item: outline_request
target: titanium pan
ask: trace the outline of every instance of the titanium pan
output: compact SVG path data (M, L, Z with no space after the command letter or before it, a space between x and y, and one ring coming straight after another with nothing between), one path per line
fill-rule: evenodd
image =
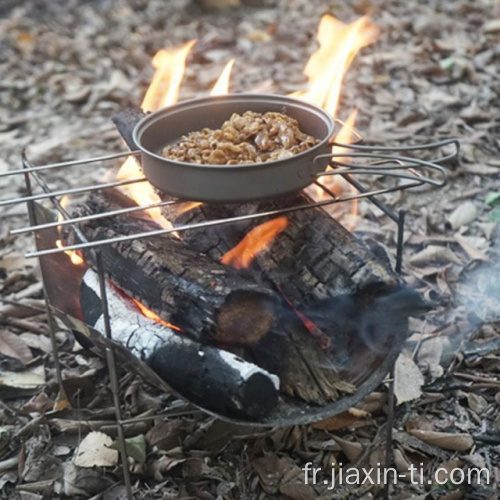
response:
M329 142L334 130L333 119L322 109L309 103L289 97L263 94L230 94L225 96L209 97L189 100L147 115L136 126L133 133L134 140L140 150L144 174L151 183L164 193L186 200L208 202L242 202L275 197L298 191L311 184L316 179L316 174L325 170L330 158L326 157L331 150ZM303 152L286 159L263 163L240 165L204 165L181 162L162 157L160 153L165 146L176 142L183 135L208 127L214 129L218 128L234 113L242 114L246 111L253 111L258 113L279 112L296 119L302 131L320 140L317 145Z

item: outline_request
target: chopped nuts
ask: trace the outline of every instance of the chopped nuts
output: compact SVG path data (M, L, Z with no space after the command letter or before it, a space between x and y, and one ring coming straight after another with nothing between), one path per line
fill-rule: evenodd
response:
M200 131L192 132L182 138L175 144L165 147L162 153L164 157L187 163L226 165L262 163L287 158L304 151L317 144L319 140L302 132L296 120L281 113L269 112L264 114L248 111L241 115L235 114L218 129L214 130L206 128Z

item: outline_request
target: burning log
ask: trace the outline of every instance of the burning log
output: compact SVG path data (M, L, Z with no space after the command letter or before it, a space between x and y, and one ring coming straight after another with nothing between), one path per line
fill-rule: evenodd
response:
M233 269L191 249L172 234L140 240L126 241L102 247L101 253L104 266L111 279L119 288L157 314L160 320L183 331L179 333L198 342L226 346L243 355L266 370L279 376L283 392L309 401L323 404L338 398L339 391L353 392L353 385L340 380L332 363L297 317L290 313L279 294L259 279L258 275ZM117 217L88 220L79 224L80 229L91 242L160 228L142 211ZM73 215L84 215L101 213L111 209L126 208L132 205L129 199L115 190L106 190L93 194L86 203L78 207ZM153 357L156 369L166 359L167 347ZM92 252L85 252L86 262L93 264ZM71 232L68 236L69 243L75 240ZM158 373L168 376L166 369L161 369ZM268 352L269 344L276 348Z
M197 340L207 342L212 338L232 338L234 343L245 343L245 338L258 339L266 334L277 317L279 298L248 274L244 275L231 268L213 261L199 252L191 250L179 239L170 234L146 239L128 241L106 246L101 251L104 266L113 282L128 294L156 313L164 321L179 328ZM87 221L79 224L80 229L90 241L94 241L160 229L142 210L131 215ZM127 208L133 206L132 202L118 191L110 189L96 193L89 197L86 203L78 206L73 214L80 216L103 213L110 209ZM84 252L86 261L94 264L92 252ZM71 232L69 238L70 243L74 237Z
M108 288L107 293L108 306L112 322L113 339L128 347L137 358L146 360L149 366L176 391L182 394L193 403L220 414L236 417L259 419L267 416L278 403L279 378L255 365L245 361L231 353L193 341L186 336L176 334L171 328L147 318L140 313L131 300L126 300L115 288ZM104 321L97 274L89 268L84 277L81 289L81 303L86 323L100 331L104 331Z
M394 273L386 261L379 258L371 248L348 231L320 207L289 212L278 219L274 216L228 224L182 231L183 242L193 249L209 255L213 260L244 268L245 252L255 255L250 270L263 275L302 319L311 334L323 347L335 355L336 367L344 370L347 379L354 375L356 380L361 380L367 375L352 359L362 360L369 352L374 358L389 350L396 336L403 336L407 330L407 316L422 313L422 302L416 294L409 292L413 301L413 308L408 306L409 300L399 300L405 296ZM203 204L183 203L162 207L162 215L176 227L232 217L279 210L310 204L311 200L303 193L268 201L240 204ZM262 225L277 223L276 236L264 251L256 252L252 247L252 238L260 233ZM121 112L114 120L121 135L130 138L130 131L141 117L140 112ZM380 301L387 305L394 296L394 302L391 307L397 314L398 321L391 325L372 312L371 307L377 308ZM160 194L163 201L170 201L169 197ZM360 362L362 367L368 369L369 364ZM129 138L129 147L136 148ZM353 303L356 307L344 307ZM239 251L241 259L236 258Z
M285 296L296 306L306 306L312 302L334 296L380 285L381 290L395 286L397 282L394 272L382 263L367 246L321 208L317 207L286 213L288 223L286 229L279 234L268 249L257 254L254 266L263 270L270 279L279 286ZM194 204L190 203L171 205L162 208L162 214L175 227L214 220L285 209L298 206L311 204L311 200L303 192L274 200L241 204ZM274 218L268 217L260 219L253 219L228 225L214 226L183 231L182 238L190 247L211 257L215 260L219 260L238 244L252 229ZM131 149L136 149L131 132L143 114L136 110L124 110L113 117L113 121ZM170 197L160 194L163 201L170 201Z

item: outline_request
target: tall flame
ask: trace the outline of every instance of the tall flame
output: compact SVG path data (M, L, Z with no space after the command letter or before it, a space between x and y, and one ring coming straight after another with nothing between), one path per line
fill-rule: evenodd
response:
M367 16L362 17L350 24L346 25L331 15L326 14L321 19L318 29L317 37L319 44L318 50L312 54L304 70L304 74L308 77L308 90L293 93L293 97L301 98L322 107L335 117L343 78L346 71L353 59L362 47L374 42L378 35L378 30L369 20Z
M238 269L248 268L258 254L270 246L272 242L288 225L288 219L285 217L279 217L261 224L252 229L238 244L222 256L221 261L224 264L232 267Z
M231 74L232 69L235 61L235 59L231 59L226 65L219 77L210 94L210 95L214 96L227 94L229 90L229 82Z
M156 71L152 81L144 97L141 107L144 112L153 111L177 103L181 81L184 74L187 56L197 40L191 40L182 46L174 49L162 49L155 54L153 61ZM125 193L139 205L154 204L162 201L153 187L149 182L144 182L127 185L121 188ZM134 157L128 157L120 169L116 177L118 181L142 177L142 170ZM146 211L162 228L171 229L172 225L161 213L161 209L157 206Z
M156 69L156 72L143 100L142 107L144 112L154 111L173 104L177 102L179 93L180 85L184 74L186 61L188 55L197 40L191 40L178 48L172 49L162 49L156 53L153 59L153 64Z

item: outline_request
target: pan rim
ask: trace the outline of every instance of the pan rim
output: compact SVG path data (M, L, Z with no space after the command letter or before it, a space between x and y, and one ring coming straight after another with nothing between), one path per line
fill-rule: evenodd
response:
M137 147L141 152L167 164L173 164L183 168L227 170L258 169L285 164L293 160L311 156L316 151L321 151L332 138L335 130L335 122L328 112L320 107L304 100L278 94L240 93L231 93L218 96L207 96L184 100L148 114L139 121L134 128L132 136ZM146 148L142 143L142 136L147 129L154 126L156 122L171 114L175 114L186 108L197 107L203 107L210 104L224 101L233 102L247 101L250 103L272 101L274 105L277 101L284 106L289 105L302 108L322 119L327 128L327 135L321 139L319 143L310 148L286 158L267 162L240 164L204 164L184 162L162 156L157 153Z

